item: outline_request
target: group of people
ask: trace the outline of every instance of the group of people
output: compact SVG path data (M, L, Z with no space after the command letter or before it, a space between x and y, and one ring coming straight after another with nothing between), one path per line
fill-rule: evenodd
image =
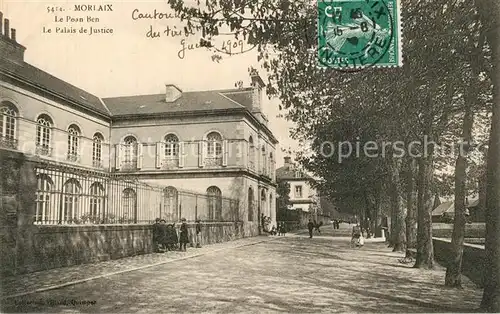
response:
M334 219L332 222L334 230L335 229L340 229L340 223L342 223L342 221L340 220Z
M276 226L273 226L270 232L271 235L285 236L285 235L287 231L287 227L285 223L286 222L278 222L278 226L276 229Z
M315 220L313 223L312 219L309 219L308 225L307 225L309 233L310 238L314 237L313 236L313 230L315 230L320 234L321 234L320 227L321 227L323 223L321 220L318 224Z
M181 219L181 223L179 237L174 223L170 224L167 224L165 219L156 218L153 227L153 240L155 252L164 252L176 250L185 251L187 250L187 244L190 243L189 238L188 232L188 228L185 217ZM201 221L197 220L196 223L196 246L201 248Z

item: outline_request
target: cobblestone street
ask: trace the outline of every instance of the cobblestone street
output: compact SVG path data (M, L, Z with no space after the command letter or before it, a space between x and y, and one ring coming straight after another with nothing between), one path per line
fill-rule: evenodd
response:
M482 291L466 279L463 291L444 288L444 268L428 271L414 269L398 262L401 254L391 252L384 243L369 242L361 249L349 249L349 239L344 237L333 238L322 236L311 239L302 235L287 234L287 237L259 237L212 245L199 249L188 249L187 253L175 252L142 256L91 265L86 265L31 274L5 283L2 289L2 312L250 312L254 313L267 312L474 312L479 307ZM45 285L54 289L21 295L26 292L43 289ZM65 281L73 284L65 286Z

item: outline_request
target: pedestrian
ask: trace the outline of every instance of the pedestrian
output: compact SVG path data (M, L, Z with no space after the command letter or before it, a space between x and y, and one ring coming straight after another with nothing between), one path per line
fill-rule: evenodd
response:
M188 229L185 218L183 218L181 219L180 236L179 242L180 244L180 251L187 251L187 249L186 247L189 242L188 233Z
M287 231L287 226L285 222L282 222L282 235L285 236Z
M314 227L316 231L318 231L319 234L321 234L320 227L321 227L323 222L321 220L319 224L318 225L315 221L315 227Z
M270 234L273 236L275 236L277 233L276 227L273 225L271 229Z
M160 218L156 218L152 228L153 238L153 249L155 253L158 253L159 252L160 240L161 236L160 231L161 233L160 222Z
M170 250L178 249L177 248L179 242L176 228L175 223L169 225L169 233L170 231L169 246Z
M159 229L159 252L161 252L165 253L168 249L168 232L165 218L160 220Z
M308 228L309 233L309 237L312 238L313 236L313 232L314 224L310 218L309 221L309 222L307 226Z
M355 223L357 224L354 226L353 225L351 243L351 247L358 247L362 246L362 243L360 243L364 240L361 240L362 234L362 232L361 227L359 223Z
M198 220L196 222L196 246L197 248L201 248L201 229L202 227L201 222L202 221Z

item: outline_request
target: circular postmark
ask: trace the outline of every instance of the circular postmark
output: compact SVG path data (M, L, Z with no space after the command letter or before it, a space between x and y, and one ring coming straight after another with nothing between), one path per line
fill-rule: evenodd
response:
M385 0L329 0L318 0L318 36L319 40L318 51L318 61L320 66L347 72L359 71L375 65L383 61L393 41L394 25L392 13Z

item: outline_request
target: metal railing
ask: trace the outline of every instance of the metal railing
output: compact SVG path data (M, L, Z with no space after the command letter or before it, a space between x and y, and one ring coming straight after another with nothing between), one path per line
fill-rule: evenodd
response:
M36 146L35 153L36 155L47 156L51 156L52 154L52 147L47 146L38 144Z
M199 219L203 221L239 221L239 200L179 190L174 187L155 186L138 180L132 176L126 176L84 169L52 163L45 162L36 164L35 169L37 180L35 218L34 224L49 225L60 224L71 225L94 224L125 224L150 223L156 218L163 218L170 222L176 222L183 218L192 221Z
M17 149L18 147L18 140L14 138L6 136L1 136L0 139L0 147L3 147L13 149Z

